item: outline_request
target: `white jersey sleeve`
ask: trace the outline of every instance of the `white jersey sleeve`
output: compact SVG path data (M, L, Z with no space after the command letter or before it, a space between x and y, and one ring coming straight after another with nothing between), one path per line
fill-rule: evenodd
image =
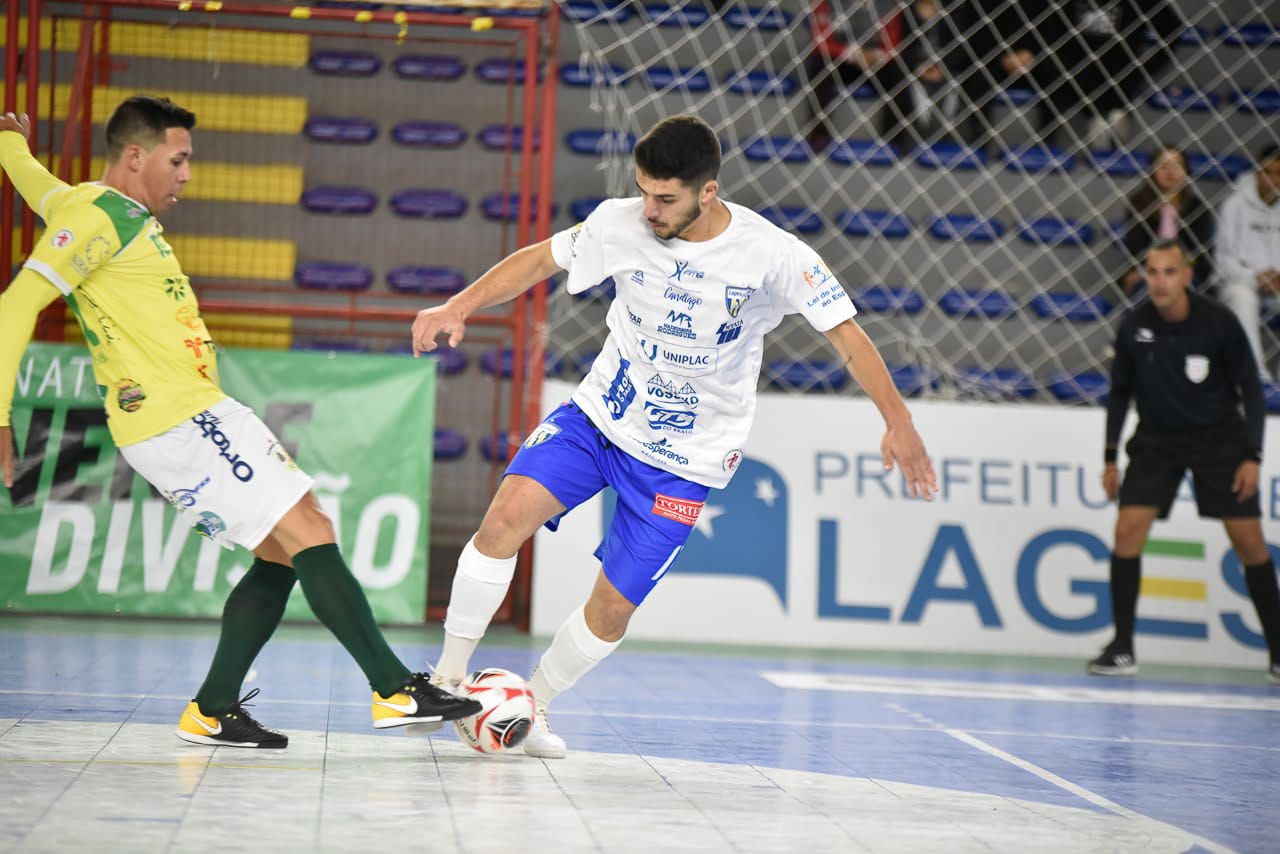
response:
M599 284L608 276L604 263L605 251L604 241L609 231L608 220L615 214L616 200L606 200L582 222L568 229L555 233L551 239L552 255L557 265L568 272L566 288L569 293L579 293Z
M787 313L801 313L816 331L826 332L855 315L856 310L843 287L816 251L797 238L789 236L790 249L780 260L772 286L785 304Z

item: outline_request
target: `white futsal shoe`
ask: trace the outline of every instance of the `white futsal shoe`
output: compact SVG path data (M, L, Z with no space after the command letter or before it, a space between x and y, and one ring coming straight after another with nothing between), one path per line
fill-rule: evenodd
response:
M547 707L541 704L536 707L535 718L529 733L523 744L524 753L530 756L547 759L557 759L564 758L567 753L566 743L563 738L557 735L552 731L547 714Z

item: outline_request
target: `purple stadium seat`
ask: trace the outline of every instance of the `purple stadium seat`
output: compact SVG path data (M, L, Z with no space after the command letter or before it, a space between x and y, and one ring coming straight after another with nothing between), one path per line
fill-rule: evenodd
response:
M661 66L652 66L645 70L645 78L650 88L662 91L679 91L693 93L701 93L709 91L712 85L711 75L703 70L687 68L673 69Z
M975 170L987 162L986 152L964 144L954 143L919 144L912 153L916 163L922 167L953 170Z
M436 429L434 433L433 450L434 459L440 461L449 461L458 459L465 455L468 444L466 436L457 431L446 429Z
M509 59L502 57L494 57L483 60L476 64L474 70L475 76L483 82L495 84L524 83L526 75L525 64L522 59ZM537 71L537 77L540 82L543 78L545 73L545 66L539 65Z
M723 84L727 90L736 94L755 95L768 95L789 96L796 90L797 85L795 79L789 76L782 76L765 71L740 71L727 72L723 79Z
M560 82L567 86L578 88L603 87L625 87L635 77L635 73L619 65L613 64L604 69L570 63L560 69Z
M516 152L521 150L523 139L523 127L519 125L510 126L504 125L490 125L482 129L477 135L477 140L484 149L503 151L509 149ZM536 152L540 149L541 129L537 128L534 133L533 140L533 148Z
M360 187L336 186L322 186L305 189L301 196L301 204L308 212L338 215L368 215L377 207L377 196L370 190Z
M305 123L303 132L306 137L314 142L340 144L369 144L377 138L378 131L375 123L366 119L335 117L315 117Z
M773 162L796 163L809 161L813 156L813 151L804 139L792 137L762 137L753 140L744 147L743 151L748 160L756 162Z
M822 231L824 224L821 216L817 210L802 206L769 206L763 208L759 211L760 215L778 227L791 232L801 234L813 234Z
M837 361L796 359L782 359L769 361L765 366L764 375L768 387L786 391L827 392L840 390L848 384L850 377L843 365Z
M991 242L1004 235L1004 227L996 220L976 215L951 213L939 215L932 219L928 228L929 233L934 237L941 240L961 240L967 242Z
M373 272L363 265L353 263L313 261L298 263L295 269L294 280L299 287L310 289L348 291L361 291L369 289L373 281Z
M390 198L390 207L399 216L407 218L436 219L457 219L463 216L468 208L468 200L456 191L433 189L406 189L397 192Z
M978 317L996 319L1006 317L1014 313L1018 305L1008 293L994 289L951 288L938 301L939 306L944 313L952 317L967 318Z
M481 441L481 453L486 460L497 463L507 463L521 442L521 437L511 437L505 431L492 435L485 436Z
M900 158L900 154L897 148L891 144L873 140L847 140L834 145L830 150L828 156L832 161L843 164L858 164L866 166L891 166L897 163Z
M1023 173L1034 174L1053 172L1070 172L1075 166L1075 157L1060 148L1032 145L1028 146L1019 146L1002 150L1000 158L1006 169Z
M382 60L375 54L369 52L328 50L315 52L309 59L308 66L313 73L332 76L361 77L369 77L378 73L382 66Z
M1227 155L1221 156L1199 152L1188 152L1187 157L1189 171L1192 179L1203 179L1215 181L1234 181L1239 175L1252 170L1253 166L1248 158L1236 155Z
M646 19L660 26L678 27L685 29L701 26L707 22L711 14L708 10L700 6L689 4L646 3L643 7L643 13Z
M1236 46L1244 46L1257 48L1280 46L1280 25L1266 22L1252 22L1243 24L1225 25L1219 28L1218 33L1225 44Z
M417 294L449 296L462 290L467 284L465 275L461 270L445 267L413 266L399 266L387 272L386 279L389 287L393 292Z
M938 384L937 378L924 368L914 364L890 364L886 366L895 385L903 396L916 396L928 389L936 389Z
M592 24L607 23L623 23L631 17L632 12L629 4L621 0L569 0L561 5L565 16L571 22Z
M623 135L616 131L609 131L602 129L576 129L568 132L565 137L565 146L574 153L595 156L605 154L626 154L632 151L637 140L635 134L629 133Z
M1093 239L1093 231L1090 226L1075 219L1065 219L1054 217L1043 217L1032 220L1025 220L1019 225L1018 236L1024 242L1036 245L1044 245L1068 247L1087 245Z
M958 390L967 394L988 399L994 398L1001 399L1030 398L1034 396L1037 390L1034 380L1027 372L1012 368L961 367L957 371L956 381Z
M1204 92L1188 87L1175 86L1153 93L1147 102L1156 109L1177 111L1206 112L1215 109L1221 100L1218 94L1211 92Z
M1073 402L1093 404L1105 404L1109 397L1109 376L1100 372L1093 371L1074 374L1065 372L1056 372L1051 375L1047 384L1051 393L1059 400L1066 402Z
M736 29L757 29L763 31L778 31L789 25L792 20L792 15L780 9L771 7L745 7L737 5L732 5L723 14L724 21Z
M393 61L392 69L396 76L406 79L448 82L460 79L466 71L466 64L458 57L438 55L403 55Z
M515 193L506 194L498 193L492 193L483 198L480 205L482 213L486 219L497 221L505 221L512 222L517 219L519 204L519 195ZM530 216L534 215L538 201L535 195L530 198ZM559 206L553 201L550 206L551 219L555 217Z
M1231 102L1238 110L1259 115L1273 115L1280 111L1280 90L1273 88L1264 88L1241 92L1233 92L1231 96Z
M909 236L913 227L909 218L904 214L881 210L848 210L840 213L837 219L837 225L846 234L858 237L868 237L875 236L891 239L900 239Z
M412 147L435 148L455 148L462 145L467 140L467 133L461 126L448 122L424 121L405 121L397 124L392 131L392 138L397 144Z
M1136 177L1146 175L1150 170L1153 158L1150 154L1140 151L1117 150L1091 151L1091 158L1094 166L1097 170L1114 177Z
M885 286L879 285L850 289L850 297L859 312L884 314L895 313L914 315L923 310L926 301L921 293L911 288L896 286Z
M1112 305L1108 300L1099 296L1087 296L1071 292L1050 292L1034 295L1030 305L1035 314L1044 319L1059 319L1074 322L1090 322L1104 319L1111 311Z

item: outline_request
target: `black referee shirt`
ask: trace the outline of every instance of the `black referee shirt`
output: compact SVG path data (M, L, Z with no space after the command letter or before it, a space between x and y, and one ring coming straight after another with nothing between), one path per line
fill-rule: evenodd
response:
M1241 420L1242 406L1251 450L1260 460L1263 441L1265 404L1257 366L1239 319L1221 303L1191 292L1189 316L1176 324L1163 320L1149 299L1136 306L1123 320L1117 333L1106 424L1106 446L1117 447L1130 400L1136 399L1140 430L1162 433L1188 431Z

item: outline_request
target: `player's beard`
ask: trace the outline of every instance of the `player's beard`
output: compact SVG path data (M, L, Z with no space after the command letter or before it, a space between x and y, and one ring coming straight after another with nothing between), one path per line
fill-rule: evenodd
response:
M656 237L663 240L669 240L686 232L698 219L702 212L698 199L695 197L690 208L680 217L675 220L672 224L661 229L651 223L651 227Z

